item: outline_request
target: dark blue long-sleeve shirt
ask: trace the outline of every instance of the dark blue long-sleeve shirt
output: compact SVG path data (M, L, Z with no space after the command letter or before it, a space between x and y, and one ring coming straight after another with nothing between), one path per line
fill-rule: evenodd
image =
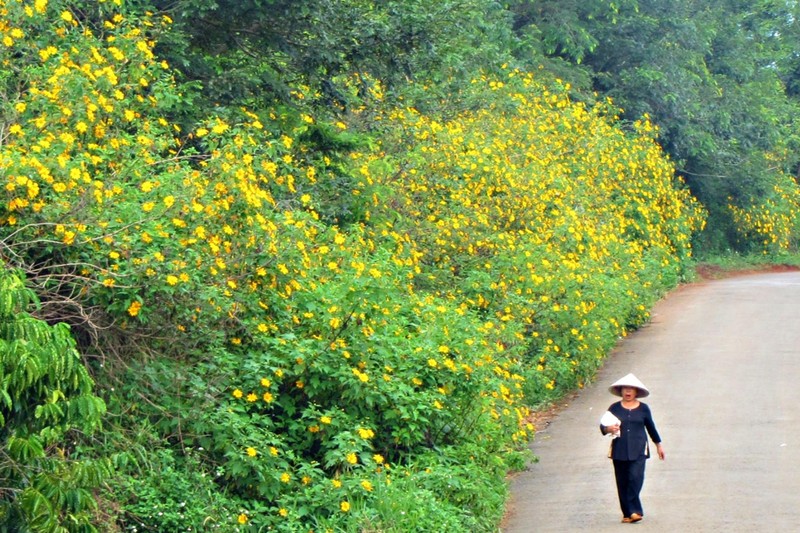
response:
M660 443L661 439L655 425L649 407L640 401L639 406L633 409L628 409L622 406L621 402L616 402L607 409L621 421L619 437L613 439L611 455L612 460L623 460L632 461L644 456L649 458L649 448L647 440L648 433L654 443ZM604 432L602 425L600 430Z

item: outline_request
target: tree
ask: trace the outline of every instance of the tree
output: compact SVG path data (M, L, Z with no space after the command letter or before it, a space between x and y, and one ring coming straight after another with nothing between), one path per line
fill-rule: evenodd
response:
M74 457L75 449L68 441L77 441L75 432L91 432L97 428L105 411L105 403L93 394L93 382L82 363L66 323L50 325L28 313L29 308L39 303L33 291L25 287L21 273L10 271L4 265L0 270L0 451L0 526L15 531L91 531L91 512L96 504L91 492L109 472L104 460L83 461Z
M621 10L617 25L598 24L592 28L599 44L585 60L594 71L595 89L613 98L624 110L624 117L632 121L645 114L651 116L661 129L660 142L676 163L692 192L710 211L703 247L750 249L754 243L742 240L729 207L749 205L770 191L781 173L797 166L798 156L791 146L795 106L787 97L776 61L778 47L776 39L781 24L771 19L771 30L756 18L749 2L683 0L666 4L658 0L640 0L636 9Z
M432 90L445 86L453 79L463 79L483 67L491 68L511 59L509 52L517 43L509 24L510 15L498 2L491 0L451 0L431 2L425 0L376 2L371 0L314 0L299 2L292 0L247 0L239 2L219 2L215 0L152 0L152 7L171 15L175 22L175 30L160 43L159 51L191 81L200 82L204 96L215 106L237 102L261 107L276 103L299 105L292 92L300 86L308 87L315 97L301 105L315 104L337 111L351 103L341 78L366 76L380 80L390 91L401 91L414 81L423 82Z

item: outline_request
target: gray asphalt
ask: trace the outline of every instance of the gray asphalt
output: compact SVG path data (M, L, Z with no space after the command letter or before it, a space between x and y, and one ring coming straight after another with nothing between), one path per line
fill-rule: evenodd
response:
M593 383L585 388L544 428L538 431L531 447L540 460L511 479L511 497L501 531L505 533L592 531L721 532L800 531L800 272L749 275L683 286L655 305L651 322L619 342ZM621 524L611 462L606 457L609 439L598 432L599 417L616 398L608 393L608 385L631 371L652 391L645 401L650 407L665 447L666 460L649 459L643 492L644 520L636 524Z

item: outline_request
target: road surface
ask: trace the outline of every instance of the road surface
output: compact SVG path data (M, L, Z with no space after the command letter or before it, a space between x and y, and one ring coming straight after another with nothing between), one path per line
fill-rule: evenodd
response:
M719 532L800 531L800 272L749 275L682 286L654 307L651 322L619 343L592 384L583 389L544 429L540 428L531 447L539 459L529 470L512 476L511 497L501 533L604 531ZM598 419L614 400L606 387L631 371L652 391L645 401L651 408L666 451L666 460L649 459L643 492L644 521L634 524L621 524L611 462L606 456L609 441L598 432Z

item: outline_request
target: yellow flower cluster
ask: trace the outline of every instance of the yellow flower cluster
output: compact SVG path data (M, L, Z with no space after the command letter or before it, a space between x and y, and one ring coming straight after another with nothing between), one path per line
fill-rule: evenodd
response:
M600 359L608 348L606 338L625 334L627 325L598 315L598 299L618 298L611 287L593 287L592 280L618 275L634 288L636 277L650 271L678 272L691 252L690 235L704 225L704 215L676 177L674 169L652 138L657 129L645 118L635 124L637 135L627 134L614 125L614 109L604 104L593 109L568 101L568 87L541 88L530 74L514 71L504 80L477 79L475 85L506 94L515 111L503 113L492 107L462 114L447 122L439 122L410 109L398 110L385 119L403 132L395 144L419 153L397 172L376 174L368 158L360 161L365 189L375 182L393 193L374 200L372 221L396 220L395 211L414 223L400 228L393 222L377 228L374 237L395 245L395 262L413 268L419 281L423 275L442 283L461 272L486 277L469 292L449 294L459 315L490 310L492 314L484 328L484 339L496 335L505 346L515 346L530 338L543 358L538 367L547 374L549 361L560 358L582 382L598 363L587 366L580 361ZM512 381L491 394L511 408L519 400L520 378L509 371L514 362L490 359L485 364L496 364L503 378ZM642 292L627 287L621 296L632 303L638 321L647 320L646 296L650 282L642 282ZM454 360L429 357L426 364L432 369L454 368ZM552 377L541 384L547 389L556 388ZM571 324L565 333L558 325Z
M780 175L773 186L771 193L745 207L729 203L728 207L732 214L736 229L743 243L748 243L752 242L760 244L763 253L787 251L795 243L796 236L800 230L800 192L790 176Z

